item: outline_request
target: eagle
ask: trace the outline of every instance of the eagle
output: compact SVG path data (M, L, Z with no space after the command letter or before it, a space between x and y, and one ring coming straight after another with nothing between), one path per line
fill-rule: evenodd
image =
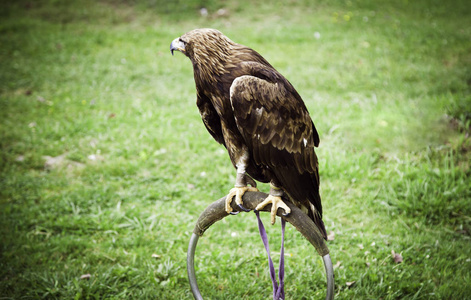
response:
M234 42L218 30L205 28L193 30L173 40L170 46L171 54L178 50L192 61L197 96L196 103L206 128L215 140L226 148L232 163L236 170L235 187L228 192L225 208L227 213L233 213L230 205L235 197L236 204L244 210L242 196L246 191L258 191L254 180L270 184L269 196L255 208L259 210L271 203L271 223L274 224L277 210L283 208L285 216L291 211L284 201L290 201L305 212L313 221L327 240L327 236L322 217L322 208L319 190L319 182L318 159L314 149L319 145L319 135L302 99L291 83L255 50Z

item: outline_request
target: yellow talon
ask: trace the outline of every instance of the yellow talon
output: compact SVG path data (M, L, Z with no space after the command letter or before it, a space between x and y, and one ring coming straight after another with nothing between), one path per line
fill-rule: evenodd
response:
M233 210L231 206L231 203L235 195L235 201L237 205L242 205L243 201L242 202L242 197L247 191L251 191L255 192L259 191L256 187L246 186L244 187L235 187L231 189L229 193L226 197L225 205L225 209L227 213L231 213Z
M285 214L289 214L291 211L290 209L283 201L280 196L275 196L269 195L264 201L257 205L256 210L262 210L266 205L271 204L272 204L271 213L271 224L273 225L275 222L278 208L280 208L284 209L285 213Z

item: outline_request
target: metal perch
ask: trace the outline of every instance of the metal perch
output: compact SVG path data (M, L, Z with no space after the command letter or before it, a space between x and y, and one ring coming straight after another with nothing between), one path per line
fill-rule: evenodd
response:
M326 272L327 284L326 300L330 300L334 298L334 278L333 267L328 248L319 230L311 219L297 207L287 201L286 203L292 212L287 216L282 216L280 210L277 215L283 218L294 226L314 247L319 255L322 256ZM225 210L225 196L210 205L203 211L198 219L191 237L187 254L187 268L190 285L194 297L198 300L203 299L197 284L194 263L195 252L198 240L211 225L229 215ZM267 194L259 192L246 192L243 197L243 203L244 207L252 210L267 197ZM234 211L242 211L233 200L231 205ZM262 211L271 211L271 205L267 205Z

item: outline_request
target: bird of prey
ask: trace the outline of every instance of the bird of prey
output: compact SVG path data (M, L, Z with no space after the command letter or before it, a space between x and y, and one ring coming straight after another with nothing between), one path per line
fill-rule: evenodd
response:
M256 191L252 179L265 183L270 182L270 193L266 200L259 204L255 209L259 210L271 203L271 223L274 224L278 208L283 209L285 214L289 214L290 210L283 200L291 202L302 209L315 222L325 239L327 235L322 219L322 208L319 187L318 161L315 150L319 143L319 136L306 107L302 99L290 82L253 49L234 42L216 29L195 29L171 41L170 52L179 51L190 59L193 66L197 97L196 103L205 126L214 139L226 148L236 172L235 186L226 197L226 213L232 213L231 203L234 197L237 204L243 209L242 196L247 191Z

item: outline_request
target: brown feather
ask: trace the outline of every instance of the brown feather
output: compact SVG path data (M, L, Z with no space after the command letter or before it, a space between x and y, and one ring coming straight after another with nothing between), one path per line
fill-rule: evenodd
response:
M185 43L185 53L192 61L197 92L197 104L206 128L215 139L226 147L234 166L240 157L242 149L248 149L250 156L247 172L254 179L264 182L272 181L280 185L294 203L307 209L309 216L317 225L326 238L325 228L322 219L322 208L319 190L318 162L314 149L319 143L319 136L303 101L292 85L259 54L250 48L235 43L218 31L211 29L196 29L185 34L179 39Z

